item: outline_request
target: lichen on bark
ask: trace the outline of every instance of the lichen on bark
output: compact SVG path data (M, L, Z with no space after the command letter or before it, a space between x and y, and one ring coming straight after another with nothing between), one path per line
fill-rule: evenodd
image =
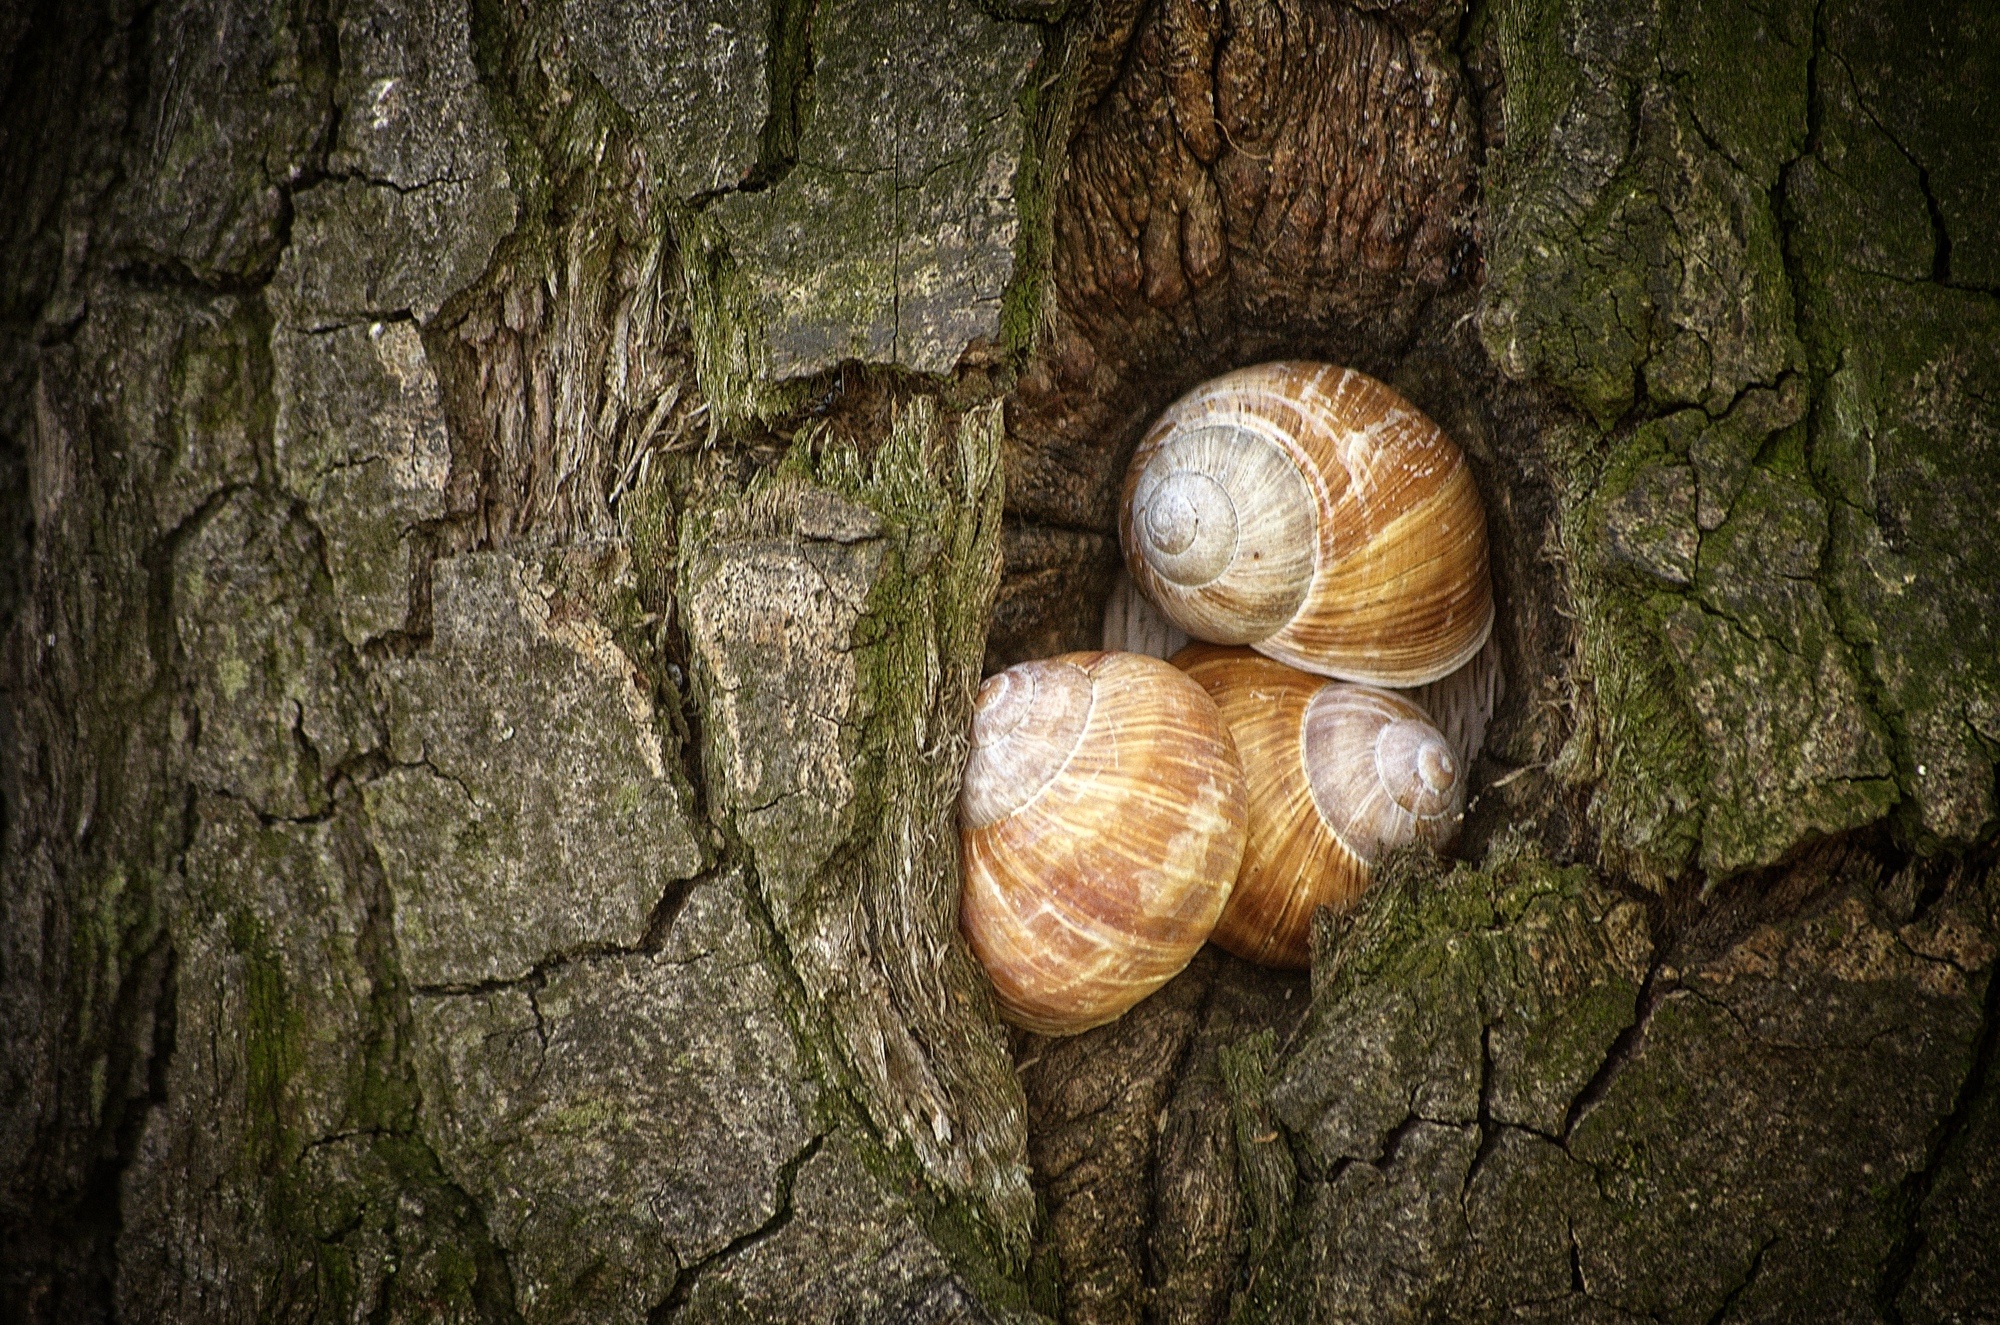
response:
M747 852L784 950L812 1005L807 1023L830 1028L838 1063L855 1077L876 1128L976 1211L1011 1257L1023 1256L1031 1212L1023 1165L1023 1105L991 1020L989 995L956 934L956 781L963 759L984 616L997 575L999 413L989 406L942 423L928 397L907 401L888 438L866 462L850 443L802 432L787 460L744 494L684 516L680 588L704 725L703 759L714 806Z
M1528 854L1484 872L1407 863L1370 895L1354 928L1326 945L1327 970L1305 1029L1273 1072L1267 1098L1300 1163L1292 1237L1255 1264L1241 1319L1501 1318L1513 1314L1701 1320L1738 1313L1868 1314L1894 1261L1909 1187L1936 1159L1930 1145L1988 1044L1995 913L1990 876L1960 870L1920 902L1912 878L1889 875L1865 853L1835 851L1815 864L1805 897L1780 908L1750 891L1679 933L1657 930L1644 905ZM1854 1088L1868 1078L1899 1082L1895 1093Z

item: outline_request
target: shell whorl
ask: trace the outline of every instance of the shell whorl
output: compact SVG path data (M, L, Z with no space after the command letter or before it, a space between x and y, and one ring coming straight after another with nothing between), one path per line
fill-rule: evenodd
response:
M1023 808L1057 776L1072 755L1087 726L1095 697L1090 677L1072 662L1051 660L1020 664L990 677L982 684L975 701L970 752L960 797L960 826L974 830L997 822Z
M1295 615L1311 583L1317 535L1314 497L1302 470L1269 420L1221 416L1211 422L1193 422L1162 439L1134 480L1126 525L1129 558L1143 563L1150 575L1143 579L1172 619L1193 635L1219 643L1248 643L1274 633Z
M1461 451L1426 417L1390 388L1363 374L1321 363L1278 362L1232 372L1199 387L1171 405L1143 438L1128 469L1120 533L1128 565L1143 591L1195 639L1245 644L1292 666L1320 675L1387 686L1416 686L1450 673L1478 652L1491 630L1493 611L1483 508Z
M1308 706L1301 723L1301 745L1316 806L1321 817L1358 859L1371 866L1391 850L1421 839L1441 846L1456 830L1463 813L1464 773L1449 743L1417 707L1405 699L1371 687L1333 684L1323 687Z

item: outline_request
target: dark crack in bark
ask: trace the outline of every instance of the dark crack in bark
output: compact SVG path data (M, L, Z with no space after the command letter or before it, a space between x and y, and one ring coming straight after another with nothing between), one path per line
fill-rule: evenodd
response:
M647 1313L647 1325L670 1325L687 1305L701 1277L713 1270L726 1265L738 1255L775 1235L791 1222L793 1215L793 1194L799 1172L820 1150L826 1139L826 1134L817 1134L779 1168L774 1185L776 1210L762 1224L735 1237L722 1248L690 1265L680 1267L668 1295Z
M1742 1278L1730 1287L1715 1310L1707 1319L1706 1325L1723 1325L1738 1303L1755 1283L1761 1271L1765 1255L1778 1240L1776 1234L1758 1246Z
M1953 1156L1983 1095L1994 1087L1994 1063L2000 1047L2000 963L1988 966L1981 1019L1967 1073L1960 1083L1951 1108L1934 1126L1921 1166L1904 1176L1893 1203L1901 1215L1901 1227L1884 1263L1874 1302L1883 1320L1898 1325L1904 1320L1901 1301L1928 1238L1925 1223L1926 1207L1942 1167Z
M1678 983L1660 978L1664 960L1657 948L1636 1000L1633 1020L1614 1038L1591 1076L1573 1097L1566 1109L1558 1140L1566 1148L1576 1129L1594 1106L1605 1097L1619 1073L1642 1052L1648 1026L1661 1001Z
M1482 1024L1480 1038L1481 1058L1478 1088L1477 1122L1480 1142L1461 1184L1460 1199L1462 1205L1470 1193L1474 1182L1499 1141L1501 1130L1492 1113L1492 1101L1494 1085L1494 1061L1491 1042L1494 1023Z

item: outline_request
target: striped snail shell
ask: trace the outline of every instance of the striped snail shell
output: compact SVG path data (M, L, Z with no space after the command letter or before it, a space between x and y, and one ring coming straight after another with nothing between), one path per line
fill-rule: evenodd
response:
M1120 532L1127 563L1139 588L1191 637L1217 643L1245 645L1306 672L1386 686L1417 686L1452 672L1480 651L1493 622L1486 528L1479 495L1462 453L1428 418L1385 385L1357 371L1289 360L1238 370L1202 385L1173 404L1142 438L1126 475Z
M960 926L992 981L1004 1017L1025 1028L1049 1034L1074 1034L1113 1019L1182 970L1208 937L1224 907L1242 857L1245 829L1244 781L1236 751L1215 705L1201 687L1165 661L1128 653L1086 652L1016 665L986 680L975 702L971 751L959 803L963 872Z
M1243 865L1213 939L1232 953L1264 965L1303 968L1310 964L1309 941L1312 912L1321 904L1346 911L1370 884L1373 866L1389 851L1421 839L1442 850L1453 840L1463 819L1465 777L1449 743L1410 700L1374 687L1328 682L1243 649L1193 644L1173 660L1213 697L1240 750L1246 776L1249 821Z

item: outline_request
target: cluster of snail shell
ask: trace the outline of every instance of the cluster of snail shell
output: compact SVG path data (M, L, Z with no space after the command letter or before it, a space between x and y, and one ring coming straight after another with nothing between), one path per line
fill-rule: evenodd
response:
M960 808L963 873L961 927L993 983L1003 1016L1028 1030L1069 1035L1112 1020L1178 973L1206 940L1267 966L1305 967L1313 910L1352 907L1384 853L1418 840L1447 848L1464 816L1465 779L1499 680L1489 646L1493 615L1484 512L1463 455L1435 424L1380 381L1334 365L1283 361L1237 371L1202 385L1172 405L1140 441L1124 482L1120 536L1128 570L1106 614L1106 649L1020 664L988 678L978 694Z

